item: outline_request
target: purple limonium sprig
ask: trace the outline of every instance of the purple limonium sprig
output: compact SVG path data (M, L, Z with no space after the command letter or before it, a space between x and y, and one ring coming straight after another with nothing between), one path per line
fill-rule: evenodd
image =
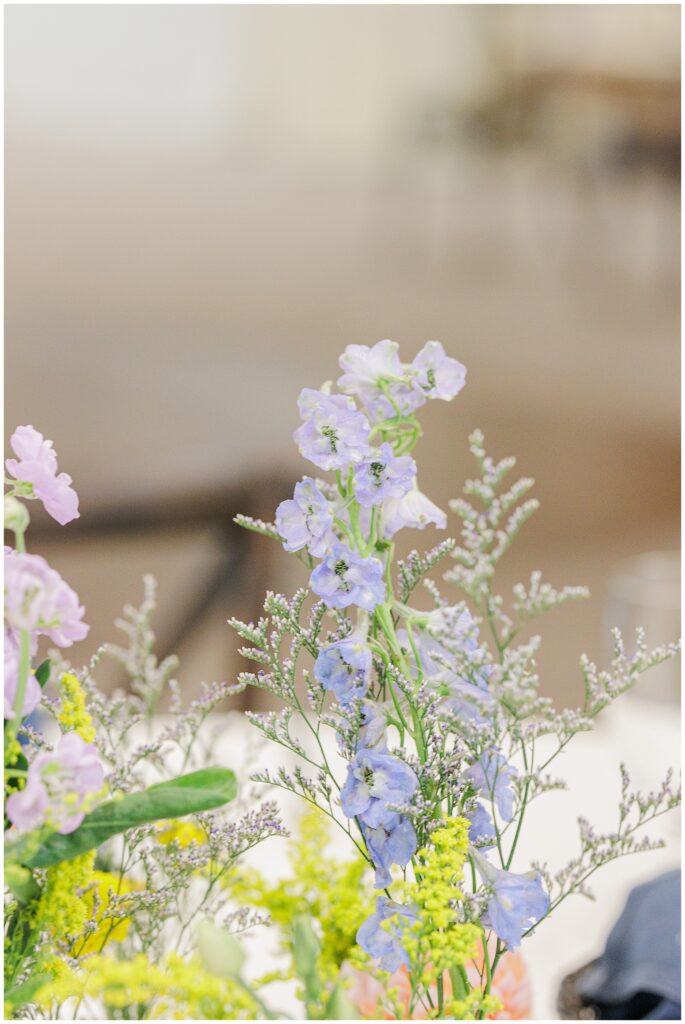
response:
M286 551L294 552L306 547L314 557L322 557L335 540L333 529L333 512L330 504L320 490L314 479L306 477L295 486L293 498L281 502L276 511L275 524Z
M377 899L375 912L362 924L357 933L357 942L364 951L378 960L381 969L393 973L403 965L408 968L410 967L409 957L402 943L403 927L417 920L417 913L410 907L404 906L380 894ZM391 922L383 926L387 922Z
M437 341L428 341L414 359L412 365L416 375L415 379L418 386L427 398L450 401L461 391L466 381L466 367L457 360L447 356L441 343Z
M415 460L410 456L394 456L392 446L385 442L378 451L373 452L355 467L354 480L355 496L360 505L368 508L393 498L400 499L411 490L417 472Z
M520 945L524 932L540 921L546 915L550 905L549 895L545 892L540 874L535 871L519 874L496 868L488 862L482 853L472 847L471 853L482 879L492 888L486 911L481 918L481 922L487 927L492 928L500 939L511 949L516 949Z
M483 753L477 762L465 772L465 776L481 794L486 795L496 806L499 814L503 821L507 822L512 819L514 810L514 791L511 784L518 773L495 748L490 748Z
M311 577L311 589L331 608L343 608L353 604L369 612L384 601L386 588L383 576L383 566L380 560L374 557L363 557L343 543L336 543L327 557L314 570Z
M353 400L345 395L332 395L306 388L301 393L298 403L300 414L304 421L294 434L294 438L302 455L323 470L341 470L362 460L368 454L370 426L368 420L357 408Z
M372 665L372 653L366 641L355 634L330 644L319 652L314 668L314 674L327 691L333 692L341 705L346 706L353 700L364 696L368 688Z
M49 514L63 526L79 516L79 506L78 495L71 485L72 481L68 474L57 472L57 456L51 441L44 439L43 435L31 425L17 427L9 441L17 458L6 459L6 469L18 481L21 492L27 497L34 497L40 500ZM31 485L22 489L21 485Z
M83 821L87 798L102 789L104 781L104 771L93 744L87 743L74 731L61 737L54 752L41 751L29 766L25 788L8 796L6 806L7 816L19 831L27 831L47 823L63 834L74 831Z
M354 761L348 765L346 781L341 791L341 807L348 818L356 817L367 826L375 828L382 824L395 822L397 815L389 806L405 804L410 801L418 786L418 780L412 768L397 757L389 753L365 748L357 751Z

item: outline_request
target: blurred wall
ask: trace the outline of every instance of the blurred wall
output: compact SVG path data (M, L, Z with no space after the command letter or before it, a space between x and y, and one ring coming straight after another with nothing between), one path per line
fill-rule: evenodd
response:
M453 405L428 409L419 456L423 489L443 505L470 472L466 435L480 425L494 454L518 454L521 471L536 476L543 506L504 568L506 586L538 567L556 584L588 582L593 601L550 614L541 664L544 688L562 703L577 698L579 651L600 655L607 583L627 554L678 546L679 379L679 9L664 5L273 7L83 6L6 8L6 428L30 421L52 438L82 497L82 520L61 532L36 517L35 542L80 591L93 626L90 647L112 636L111 623L125 600L137 600L143 571L160 578L160 648L179 642L184 682L233 676L240 665L225 618L248 607L254 616L264 586L294 586L298 571L264 540L247 547L227 525L239 502L266 515L304 468L292 443L298 389L337 376L336 357L345 345L393 337L410 358L426 339L437 338L469 367L468 387Z

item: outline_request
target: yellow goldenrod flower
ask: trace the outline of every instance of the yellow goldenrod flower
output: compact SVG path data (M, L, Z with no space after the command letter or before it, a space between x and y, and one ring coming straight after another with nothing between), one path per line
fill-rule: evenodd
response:
M182 847L187 847L193 841L203 845L206 841L206 834L202 828L190 820L170 819L157 828L156 841L163 845L167 845L175 841Z
M96 733L92 723L92 719L87 710L85 696L80 682L76 675L72 673L66 672L61 675L59 683L61 706L57 719L64 732L76 731L87 743L92 743L95 739Z

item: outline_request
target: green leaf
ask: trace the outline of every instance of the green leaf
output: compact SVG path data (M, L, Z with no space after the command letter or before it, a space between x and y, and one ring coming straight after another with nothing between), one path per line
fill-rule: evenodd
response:
M237 787L234 773L228 769L215 767L199 770L102 804L85 817L78 829L66 835L54 833L45 840L38 850L22 857L22 850L6 852L11 858L32 867L44 867L71 859L102 844L105 840L138 826L161 820L180 817L220 807L235 797Z
M305 915L296 915L292 920L294 966L305 987L305 1000L307 1004L316 1003L321 993L321 986L317 971L317 962L320 951L320 943L312 927L311 918Z
M324 1009L323 1019L328 1020L355 1020L360 1019L358 1011L353 1005L343 989L340 985L336 985L331 992Z
M196 943L198 951L206 969L211 973L219 977L225 977L235 979L239 978L245 954L237 938L228 930L215 924L210 919L204 919L198 926L196 934Z
M5 884L15 897L20 904L25 904L36 898L41 892L40 887L29 870L16 863L9 862L5 867L4 878Z
M32 1001L35 995L41 988L52 980L51 976L44 974L34 976L21 984L5 992L4 997L5 1003L10 1005L13 1010L17 1009Z
M50 659L45 659L34 672L35 677L42 688L45 686L49 678L51 665Z

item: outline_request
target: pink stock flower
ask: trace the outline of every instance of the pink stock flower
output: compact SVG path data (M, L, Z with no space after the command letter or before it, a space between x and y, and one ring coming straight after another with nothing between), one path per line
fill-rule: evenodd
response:
M4 717L11 720L14 716L14 706L18 681L19 659L19 642L15 632L5 629L4 656L5 675L4 686ZM33 672L29 671L21 714L22 719L27 717L39 703L41 698L41 687ZM32 636L32 647L31 654L35 653L36 641Z
M72 479L67 473L57 473L57 457L51 441L44 439L42 434L29 425L17 427L9 442L18 459L6 459L6 469L18 481L32 485L33 496L41 500L47 512L63 526L79 516L77 492L71 487Z
M72 732L62 736L54 752L42 751L30 765L25 788L8 797L6 804L7 816L19 831L27 831L47 823L63 834L74 831L82 823L89 802L88 797L100 791L104 782L104 771L93 744L86 743L79 734Z
M18 552L5 548L5 626L13 630L27 630L33 633L47 636L60 647L67 647L86 636L89 628L82 620L84 609L79 603L78 595L41 556Z

